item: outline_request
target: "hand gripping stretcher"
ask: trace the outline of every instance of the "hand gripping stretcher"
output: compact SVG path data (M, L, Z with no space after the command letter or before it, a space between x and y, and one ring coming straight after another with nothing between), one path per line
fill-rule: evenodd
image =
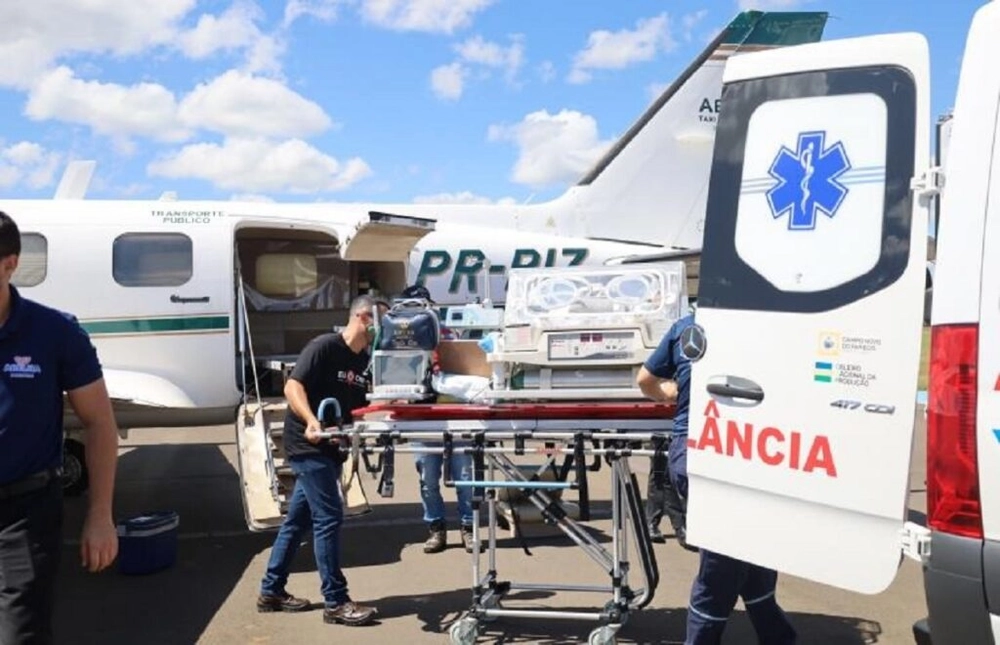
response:
M444 482L448 486L473 488L472 605L466 614L452 625L449 638L454 645L473 644L482 624L501 617L584 620L598 622L587 641L592 644L612 644L631 613L650 604L659 581L659 573L636 477L629 467L629 457L663 455L672 423L672 406L648 402L584 403L549 403L380 405L354 411L354 425L342 427L337 407L337 430L325 430L322 436L342 440L343 449L363 456L369 472L382 474L378 493L391 498L395 452L442 454L446 461L456 454L472 454L473 480ZM610 577L610 586L525 583L499 580L496 559L499 492L521 491L542 514L580 547ZM587 473L599 470L603 459L611 473L612 542L610 551L594 539L564 509L557 491L576 490L580 499L580 522L590 520ZM501 603L508 593L519 590L607 593L610 597L599 610L589 612L552 609L504 608ZM555 481L543 481L526 473L513 459L522 455L544 456L554 468L556 458L564 458ZM487 513L487 568L482 573L480 551L483 540L480 525L483 503ZM631 581L630 542L638 555L642 583L634 588ZM435 442L436 446L408 446L406 441ZM320 407L319 419L323 420L326 402ZM378 455L374 467L367 457Z

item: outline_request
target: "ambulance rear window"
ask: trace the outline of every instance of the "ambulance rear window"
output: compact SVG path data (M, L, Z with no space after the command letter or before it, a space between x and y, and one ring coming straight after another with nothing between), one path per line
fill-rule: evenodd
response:
M914 173L915 88L912 77L897 67L837 69L736 82L724 86L714 157L699 288L700 307L791 312L817 312L833 309L890 286L905 272L909 257L911 198L909 182Z

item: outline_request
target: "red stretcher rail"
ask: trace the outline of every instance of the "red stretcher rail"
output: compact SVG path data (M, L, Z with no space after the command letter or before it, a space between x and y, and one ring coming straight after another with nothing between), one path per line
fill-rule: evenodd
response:
M408 421L455 420L529 420L618 419L673 419L676 405L651 402L612 402L578 403L552 402L544 403L470 404L452 403L416 404L412 403L396 404L389 403L369 406L355 410L352 415L355 419Z

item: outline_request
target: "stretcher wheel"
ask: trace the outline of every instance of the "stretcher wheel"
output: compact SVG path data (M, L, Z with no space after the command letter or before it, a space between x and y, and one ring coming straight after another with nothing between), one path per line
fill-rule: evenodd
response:
M453 623L449 631L450 641L452 645L473 645L478 635L478 623L476 619L468 617L464 617Z
M594 629L590 634L588 640L588 645L617 645L617 640L616 635L620 625L608 625Z
M482 609L501 609L502 607L499 596L495 594L489 597L487 601L482 604ZM483 616L478 619L481 622L488 623L496 621L499 618L496 616Z

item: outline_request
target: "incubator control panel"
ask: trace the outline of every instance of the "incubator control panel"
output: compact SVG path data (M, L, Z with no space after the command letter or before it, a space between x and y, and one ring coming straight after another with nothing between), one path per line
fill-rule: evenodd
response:
M548 335L548 359L552 361L597 360L609 360L616 361L632 359L635 355L637 347L641 347L642 343L634 332L591 332L574 332L552 333Z

